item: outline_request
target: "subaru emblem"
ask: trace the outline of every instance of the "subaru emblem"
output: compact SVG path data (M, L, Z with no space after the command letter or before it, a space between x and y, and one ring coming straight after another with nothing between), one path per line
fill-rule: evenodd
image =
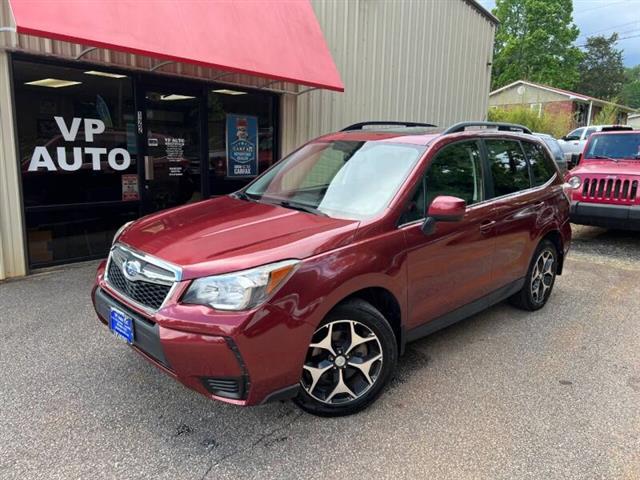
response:
M129 260L124 263L123 267L123 271L126 277L130 280L135 280L141 272L141 263L136 260Z

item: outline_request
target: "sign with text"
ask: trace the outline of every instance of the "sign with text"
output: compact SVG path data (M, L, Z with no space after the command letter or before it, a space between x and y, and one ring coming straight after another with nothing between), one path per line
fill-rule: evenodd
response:
M139 197L138 176L137 174L123 174L121 178L122 186L122 201L136 201L140 199Z
M128 169L131 164L131 158L129 152L123 148L111 148L92 146L98 136L105 133L105 123L99 119L73 117L70 125L66 123L63 117L53 116L59 132L59 137L53 139L45 146L36 146L32 154L28 167L29 172L41 170L54 171L60 170L69 171L76 171L82 168L89 157L91 170L97 171L102 170L105 164L113 170L120 171ZM79 136L86 146L66 146L76 141ZM119 134L111 131L110 135L114 138ZM127 132L119 132L124 140Z
M258 172L258 117L230 114L226 116L226 139L227 173L227 177L246 177L257 176Z

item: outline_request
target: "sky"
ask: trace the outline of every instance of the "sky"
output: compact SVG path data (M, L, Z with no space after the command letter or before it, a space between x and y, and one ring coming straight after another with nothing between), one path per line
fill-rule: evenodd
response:
M576 44L585 44L586 37L593 35L609 35L615 32L619 33L620 39L617 44L618 48L622 50L625 66L634 66L640 64L640 0L573 0L574 10L573 14L574 20L581 32ZM487 9L492 10L495 6L495 0L477 0Z

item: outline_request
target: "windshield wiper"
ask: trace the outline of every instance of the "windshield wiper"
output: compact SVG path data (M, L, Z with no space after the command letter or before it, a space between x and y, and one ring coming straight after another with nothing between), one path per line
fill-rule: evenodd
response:
M588 158L601 159L605 159L613 161L617 163L618 161L619 163L619 159L611 157L604 155L594 155L591 157Z
M316 208L312 207L308 205L297 203L286 200L277 200L272 203L286 208L302 211L304 212L322 216L329 216Z
M235 198L247 201L257 202L258 200L243 191L238 191L231 194L231 196Z

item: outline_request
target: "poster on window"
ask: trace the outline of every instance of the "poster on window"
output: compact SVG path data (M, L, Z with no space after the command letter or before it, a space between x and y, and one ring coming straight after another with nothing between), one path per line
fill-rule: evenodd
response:
M257 117L242 115L228 114L226 117L226 139L227 173L227 177L246 177L257 176L258 172L258 121Z
M122 188L122 201L135 201L139 200L138 178L137 174L124 174L121 176Z

